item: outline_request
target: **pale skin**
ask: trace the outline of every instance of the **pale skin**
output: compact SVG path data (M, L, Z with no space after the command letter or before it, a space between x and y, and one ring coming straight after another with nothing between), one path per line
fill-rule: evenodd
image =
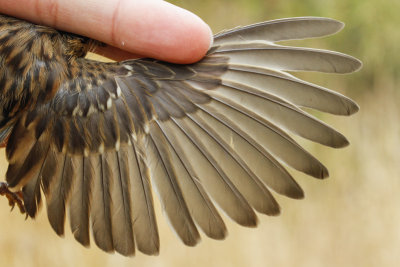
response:
M116 60L120 60L138 57L150 57L175 63L192 63L201 59L209 48L212 38L212 34L209 26L193 13L161 0L88 0L84 1L80 0L0 0L0 13L9 15L30 21L34 23L50 26L61 30L87 36L105 43L107 47L99 48L96 52Z

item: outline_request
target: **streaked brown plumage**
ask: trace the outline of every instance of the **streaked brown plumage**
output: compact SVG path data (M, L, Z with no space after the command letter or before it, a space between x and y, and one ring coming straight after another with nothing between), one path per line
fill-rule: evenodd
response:
M22 190L25 209L31 218L36 215L41 202L41 189L45 195L49 221L56 233L63 235L67 209L73 235L82 245L89 246L91 227L95 243L104 251L116 251L124 255L133 255L136 249L147 254L157 254L159 250L159 238L153 206L153 188L158 195L170 224L184 243L193 247L200 239L198 227L210 238L221 239L226 236L226 228L218 209L241 225L253 227L258 223L255 211L273 216L279 213L279 207L270 191L294 198L303 198L303 191L285 168L288 166L317 178L328 177L328 170L289 136L288 132L331 147L342 147L348 144L346 138L337 131L303 111L301 106L339 115L349 115L358 111L358 106L351 100L335 92L297 79L285 71L317 71L339 73L349 73L361 67L360 61L343 54L322 50L277 46L274 42L323 36L335 33L344 26L339 22L323 18L296 18L271 21L234 29L216 35L213 46L202 61L191 65L177 65L150 59L133 60L114 63L103 63L82 58L97 42L78 36L4 16L0 16L0 144L7 142L6 153L9 164L6 176L8 187L15 191Z

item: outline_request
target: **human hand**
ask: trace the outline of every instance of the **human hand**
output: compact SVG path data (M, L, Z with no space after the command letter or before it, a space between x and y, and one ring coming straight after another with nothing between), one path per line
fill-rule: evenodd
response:
M136 57L150 57L176 63L192 63L202 58L209 48L212 34L210 28L198 17L192 13L166 2L157 0L146 1L134 0L125 1L121 0L106 1L98 0L85 1L75 0L42 0L38 1L26 0L0 0L0 12L36 23L53 27L57 29L82 35L104 42L108 46L98 48L97 53L116 60L121 60Z

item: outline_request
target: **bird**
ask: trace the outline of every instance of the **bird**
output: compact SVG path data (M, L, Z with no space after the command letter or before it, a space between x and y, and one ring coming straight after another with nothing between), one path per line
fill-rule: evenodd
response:
M342 94L297 78L292 72L311 71L330 73L350 73L361 69L361 61L351 56L337 52L312 48L285 46L278 42L319 37L335 34L345 25L334 19L318 17L297 17L262 22L217 33L206 56L197 63L182 65L146 58L114 62L103 62L89 59L85 56L102 42L0 14L0 144L5 147L8 164L5 180L0 187L0 193L8 198L11 205L16 205L34 219L44 201L50 225L58 235L63 236L67 219L74 238L85 247L94 242L102 250L129 256L139 252L156 256L161 248L154 205L156 195L172 229L185 245L195 246L201 238L200 231L210 238L219 240L226 238L227 230L222 213L241 226L252 227L257 225L257 214L279 215L280 207L274 195L278 194L295 199L304 198L304 192L287 169L294 169L316 178L328 178L328 169L296 141L294 135L329 147L340 148L350 144L345 136L310 113L310 109L337 115L349 116L359 110L357 103Z

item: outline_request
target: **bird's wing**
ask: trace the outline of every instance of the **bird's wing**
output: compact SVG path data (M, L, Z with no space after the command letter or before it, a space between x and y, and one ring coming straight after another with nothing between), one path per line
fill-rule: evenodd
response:
M359 109L351 99L337 93L294 77L285 71L318 71L336 73L348 73L356 70L362 65L359 61L347 55L329 51L281 46L272 43L278 41L321 36L334 33L342 28L341 22L323 18L296 18L262 23L232 30L216 35L214 45L202 61L191 65L177 65L146 59L107 64L83 59L78 62L77 75L61 85L53 100L23 114L14 126L7 147L8 168L6 181L15 188L23 187L24 200L28 214L34 217L41 200L41 187L46 198L48 215L51 225L58 234L64 234L65 209L69 209L70 225L75 238L84 245L88 245L90 227L96 244L105 251L116 251L125 255L134 254L135 246L144 253L155 254L159 249L159 240L153 204L153 189L157 194L170 224L182 241L188 245L195 245L200 238L197 226L209 237L222 240L226 234L226 227L217 209L223 210L231 219L244 226L255 226L257 222L255 211L273 216L279 213L279 207L270 190L292 198L303 198L303 191L285 168L288 166L317 178L328 177L328 171L319 161L300 146L289 134L294 134L331 147L343 147L349 143L343 135L301 109L305 107L340 115L350 115Z

